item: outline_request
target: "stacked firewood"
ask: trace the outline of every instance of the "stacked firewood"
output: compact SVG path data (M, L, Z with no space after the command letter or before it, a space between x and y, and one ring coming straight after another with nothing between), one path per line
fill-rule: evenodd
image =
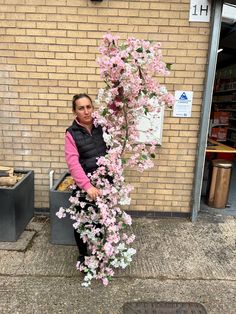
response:
M11 187L15 185L22 177L22 174L14 173L14 169L10 167L6 167L0 166L0 187Z
M66 177L59 185L57 189L59 191L69 191L72 185L75 183L72 177L70 176L66 176Z

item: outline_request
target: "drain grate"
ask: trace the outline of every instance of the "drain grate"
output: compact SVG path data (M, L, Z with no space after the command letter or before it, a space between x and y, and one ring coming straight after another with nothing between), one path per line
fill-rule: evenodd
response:
M189 303L177 302L131 302L129 303L125 303L123 307L123 313L126 314L207 314L206 310L205 309L202 304L190 302Z

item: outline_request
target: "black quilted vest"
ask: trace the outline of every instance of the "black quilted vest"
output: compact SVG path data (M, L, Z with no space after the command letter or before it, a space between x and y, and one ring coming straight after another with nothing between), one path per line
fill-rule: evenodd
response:
M74 140L78 150L79 154L79 161L86 174L94 172L98 167L96 163L98 157L105 155L107 148L102 135L102 130L101 126L95 127L94 125L90 135L85 128L80 125L75 121L73 123L67 130L72 136Z

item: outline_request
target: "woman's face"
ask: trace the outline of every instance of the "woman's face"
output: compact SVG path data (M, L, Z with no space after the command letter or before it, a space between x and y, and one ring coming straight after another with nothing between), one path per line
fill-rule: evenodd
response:
M78 98L75 102L76 106L74 113L75 114L78 121L82 124L87 125L91 125L93 120L92 115L94 108L91 102L87 97L84 97L79 99Z

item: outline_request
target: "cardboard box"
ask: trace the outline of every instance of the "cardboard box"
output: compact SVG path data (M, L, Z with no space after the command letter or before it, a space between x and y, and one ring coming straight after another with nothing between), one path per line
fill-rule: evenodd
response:
M229 122L229 112L219 111L218 112L214 112L213 115L213 124L226 124L226 126Z
M226 141L227 137L227 133L228 129L227 128L217 127L213 127L211 130L211 138L218 141Z

